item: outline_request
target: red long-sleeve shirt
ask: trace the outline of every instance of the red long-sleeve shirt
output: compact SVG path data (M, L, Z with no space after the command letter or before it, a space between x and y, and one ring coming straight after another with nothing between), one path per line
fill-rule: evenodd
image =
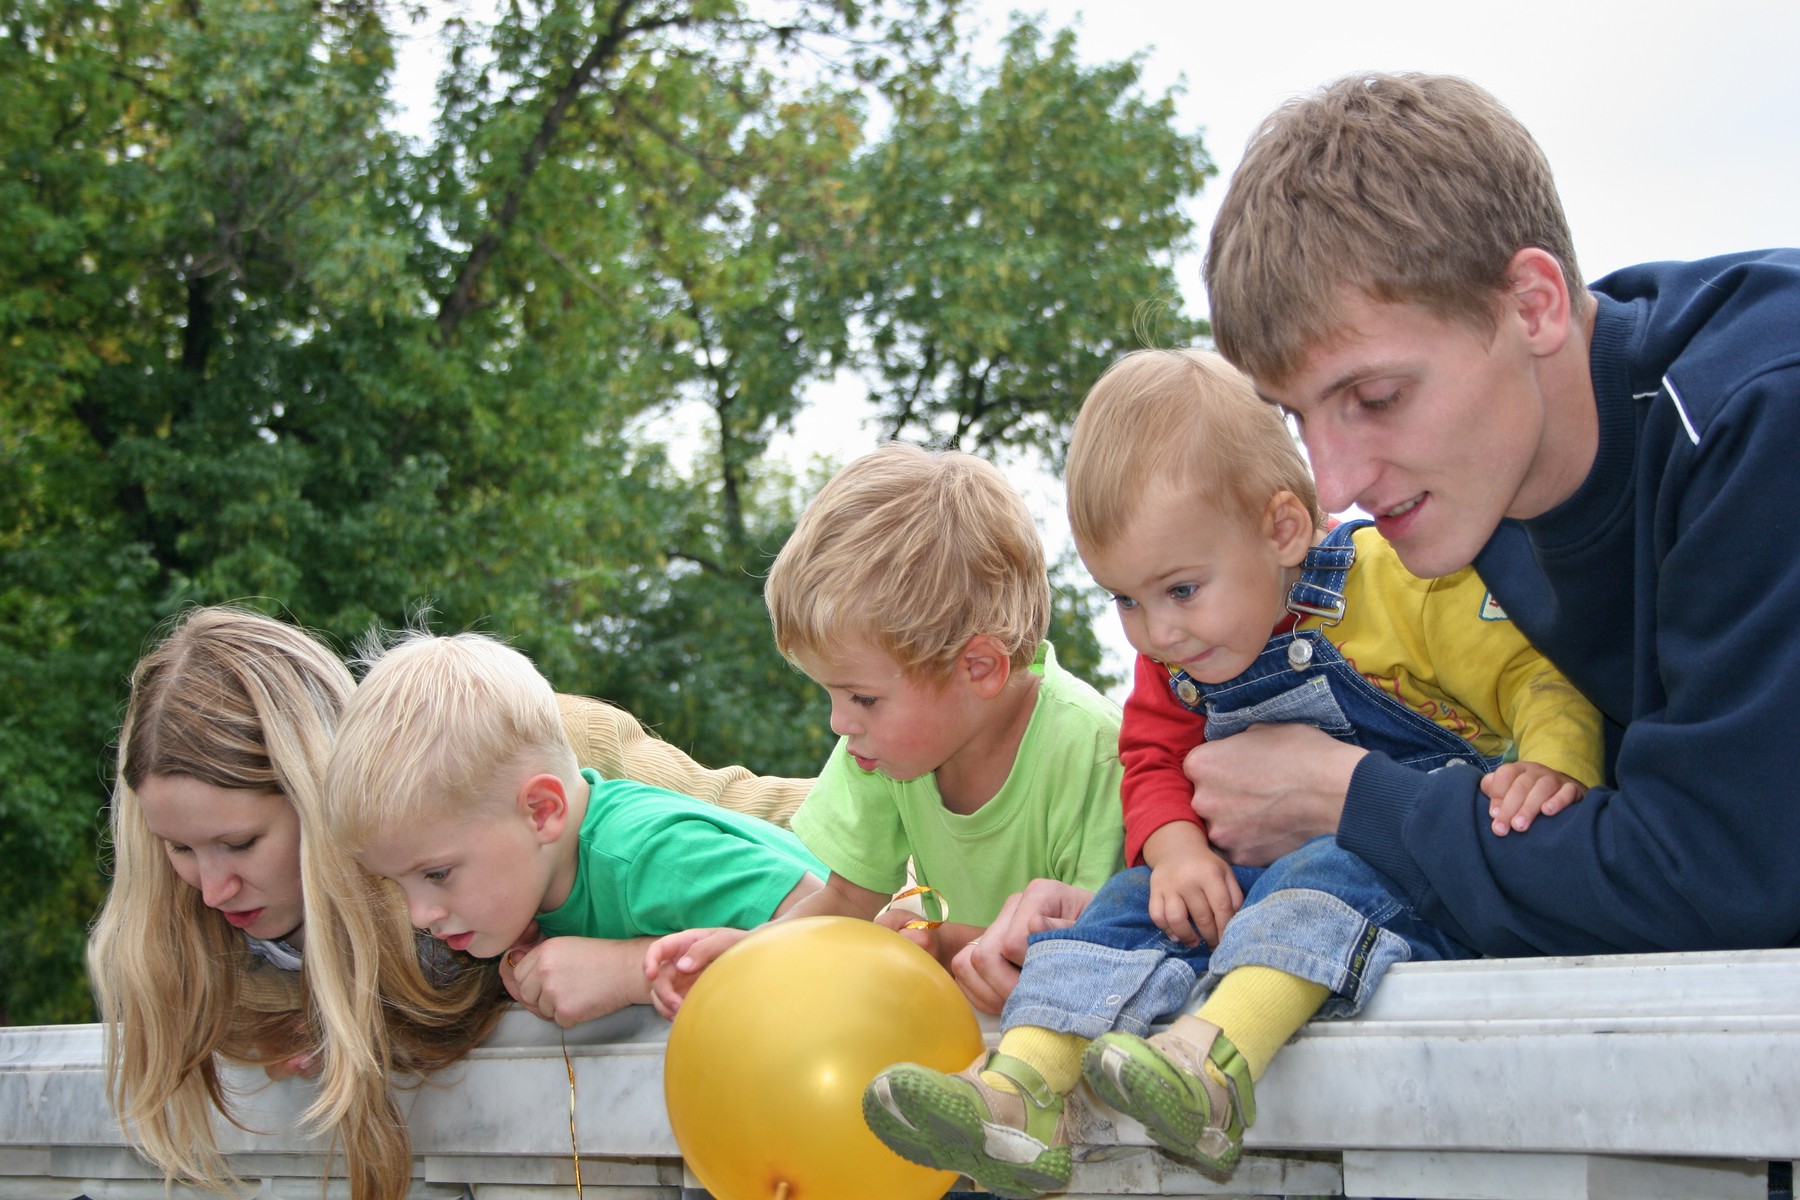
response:
M1203 825L1192 806L1193 786L1182 769L1186 754L1205 740L1205 717L1184 707L1172 692L1168 667L1141 653L1136 660L1133 687L1126 700L1120 737L1120 755L1124 770L1120 796L1125 827L1125 856L1128 867L1142 865L1143 844L1156 829L1175 820ZM1271 636L1291 630L1296 620L1290 613L1271 631Z

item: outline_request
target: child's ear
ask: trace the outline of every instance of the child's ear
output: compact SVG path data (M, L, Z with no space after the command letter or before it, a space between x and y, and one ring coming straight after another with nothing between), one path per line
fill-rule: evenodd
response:
M534 832L542 843L554 842L561 838L569 816L569 804L566 790L562 780L554 774L540 773L530 777L521 784L516 801L519 811L531 824Z
M1264 532L1273 544L1278 560L1283 567L1297 567L1302 563L1308 550L1314 542L1316 531L1311 511L1293 492L1284 489L1276 493L1267 506L1264 518Z
M989 635L976 635L966 643L957 660L956 673L969 681L978 696L984 699L991 699L1000 694L1010 677L1012 665L1010 656L996 639Z

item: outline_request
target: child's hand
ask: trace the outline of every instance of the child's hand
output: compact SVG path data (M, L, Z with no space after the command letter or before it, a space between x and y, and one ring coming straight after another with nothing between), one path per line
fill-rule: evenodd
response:
M283 1061L266 1065L265 1072L271 1080L277 1081L296 1076L312 1079L317 1076L321 1068L316 1051L293 1056Z
M1504 764L1481 779L1481 791L1490 800L1489 814L1496 836L1504 836L1510 831L1526 831L1538 815L1551 816L1582 799L1587 789L1579 782L1540 763L1522 761Z
M907 924L921 922L921 914L909 910L889 907L876 917L874 923L893 930L925 951L948 970L962 949L982 935L983 927L951 922L907 928Z
M1185 822L1171 822L1154 831L1144 845L1144 857L1152 866L1149 906L1150 919L1168 936L1189 946L1197 946L1203 938L1209 946L1217 947L1224 928L1243 903L1243 894L1230 865L1210 847L1198 825Z
M750 931L726 928L701 928L668 935L652 943L644 953L643 972L651 986L651 999L660 1015L672 1020L696 978L718 956L748 935Z
M650 985L639 966L652 940L648 938L620 940L557 936L529 948L513 948L501 958L500 977L510 995L533 1014L566 1028L611 1013L631 1004L651 1002Z
M278 1081L297 1076L308 1078L315 1078L321 1071L320 1052L317 1048L297 1053L279 1061L269 1063L264 1066L265 1072L272 1081ZM295 1013L288 1025L297 1036L306 1036L309 1025L303 1016Z
M945 960L938 926L921 924L913 928L906 928L909 924L922 921L922 914L911 910L891 907L878 914L874 919L875 924L894 931L921 948L940 962Z

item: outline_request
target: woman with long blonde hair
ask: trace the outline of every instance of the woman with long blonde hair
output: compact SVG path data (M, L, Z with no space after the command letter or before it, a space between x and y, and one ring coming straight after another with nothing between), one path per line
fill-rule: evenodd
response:
M260 1064L273 1076L317 1073L317 1093L305 1120L341 1144L355 1200L390 1200L406 1193L412 1170L410 1141L394 1100L391 1076L420 1076L456 1060L490 1030L506 998L493 965L443 951L416 937L396 888L364 872L317 831L320 791L337 721L355 685L341 660L302 629L246 610L224 606L192 610L137 664L120 739L111 817L113 883L90 939L89 963L107 1036L108 1089L120 1121L145 1154L172 1178L223 1191L236 1184L213 1135L212 1111L233 1119L222 1063ZM643 731L629 713L595 701L563 696L564 714L582 762L606 774L639 779L786 822L810 781L758 777L738 768L710 772Z

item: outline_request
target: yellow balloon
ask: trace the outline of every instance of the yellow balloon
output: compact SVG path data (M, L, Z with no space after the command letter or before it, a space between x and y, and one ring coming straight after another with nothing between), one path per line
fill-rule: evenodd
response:
M952 979L933 958L902 936L870 922L841 917L813 917L769 925L722 955L695 982L676 1017L667 1042L664 1082L669 1119L686 1163L717 1200L937 1200L957 1176L908 1163L884 1147L867 1128L861 1113L861 1093L879 1071L904 1060L948 1071L961 1070L984 1048L976 1016Z

